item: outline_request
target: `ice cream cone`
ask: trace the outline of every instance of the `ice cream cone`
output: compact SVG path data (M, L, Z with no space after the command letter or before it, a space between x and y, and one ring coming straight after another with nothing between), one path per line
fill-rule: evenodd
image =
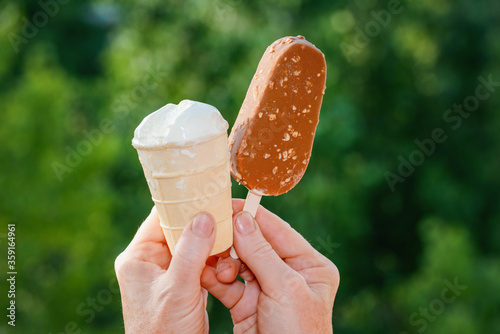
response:
M170 250L174 253L176 245L186 224L202 211L210 213L216 221L216 239L210 255L217 254L226 250L232 245L232 219L231 188L227 134L224 133L200 142L181 145L145 146L134 144L144 171L152 197L160 217L160 223Z

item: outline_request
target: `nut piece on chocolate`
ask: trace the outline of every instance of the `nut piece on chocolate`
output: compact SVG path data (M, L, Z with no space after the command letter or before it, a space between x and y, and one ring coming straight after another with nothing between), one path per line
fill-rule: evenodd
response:
M326 63L323 53L302 36L281 38L268 47L259 64L229 138L231 158L231 172L234 178L250 190L263 195L279 195L287 192L299 182L305 171L309 161L325 88L326 76Z

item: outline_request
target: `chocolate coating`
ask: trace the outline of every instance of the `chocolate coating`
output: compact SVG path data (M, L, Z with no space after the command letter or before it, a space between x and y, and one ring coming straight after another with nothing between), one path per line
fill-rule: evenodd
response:
M325 88L326 76L326 64L324 56L314 45L307 41L302 36L281 38L268 47L259 64L229 138L231 157L231 172L234 178L250 190L266 195L279 195L287 192L299 182L306 170L310 157Z

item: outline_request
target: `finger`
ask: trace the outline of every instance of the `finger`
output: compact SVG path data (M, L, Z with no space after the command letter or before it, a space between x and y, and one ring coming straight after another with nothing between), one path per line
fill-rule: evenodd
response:
M171 254L163 234L156 209L153 206L151 213L141 225L136 233L136 234L131 242L123 253L128 255L126 256L136 258L141 261L146 262L153 263L165 270L168 268L171 258Z
M217 266L218 262L221 258L228 258L230 255L230 248L228 248L228 249L222 252L211 256L207 259L206 264L210 266L215 268Z
M230 257L226 258L221 258L218 263L216 267L216 276L219 282L224 283L231 283L239 276L247 282L255 280L255 276L248 267L248 266L239 259L234 259Z
M257 333L258 329L256 328L258 323L257 318L257 313L255 313L248 318L236 324L233 329L233 333L237 334L252 333Z
M191 283L199 285L200 277L215 240L215 222L211 215L204 213L200 213L190 222L186 226L177 245L168 271L170 275L180 282L185 283Z
M204 303L204 308L206 309L208 301L208 291L205 289L201 289L202 294Z
M316 256L316 251L302 235L295 230L287 223L279 217L262 206L260 205L255 218L265 239L270 243L272 247L281 258L286 259L305 255L312 256ZM233 199L232 205L235 215L243 209L245 201L238 199Z
M220 259L216 256L211 256L207 259L206 264L207 265L215 268L216 267L219 260Z
M229 283L233 282L237 278L241 264L241 261L230 257L225 258L220 258L217 264L216 271L216 275L219 282L224 283Z
M236 214L243 210L244 205L246 200L233 198L232 201L233 217L233 219ZM259 207L260 209L260 206Z
M223 283L218 280L216 273L216 269L208 266L206 266L203 271L201 277L201 286L209 292L216 298L226 307L229 309L231 309L236 305L243 295L245 290L245 286L241 281L236 280L231 283Z
M281 291L283 286L282 281L285 275L290 275L292 270L278 255L268 241L264 238L258 225L253 218L248 212L240 212L234 219L234 244L239 256L242 260L250 269L256 277L262 288L267 293L275 293Z
M141 225L138 230L131 243L131 245L135 244L139 244L145 242L151 242L166 243L160 223L159 217L155 206L153 206L151 213Z
M242 263L240 267L239 274L239 276L247 282L251 282L255 280L255 276L246 264Z

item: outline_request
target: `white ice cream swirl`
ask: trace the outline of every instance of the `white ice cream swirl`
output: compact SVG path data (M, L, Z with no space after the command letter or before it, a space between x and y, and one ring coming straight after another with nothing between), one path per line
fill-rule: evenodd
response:
M227 131L228 125L218 110L214 107L204 103L187 100L183 100L177 105L173 104L169 104L152 113L146 117L135 130L132 142L133 146L138 147L179 146L202 142L217 136Z

